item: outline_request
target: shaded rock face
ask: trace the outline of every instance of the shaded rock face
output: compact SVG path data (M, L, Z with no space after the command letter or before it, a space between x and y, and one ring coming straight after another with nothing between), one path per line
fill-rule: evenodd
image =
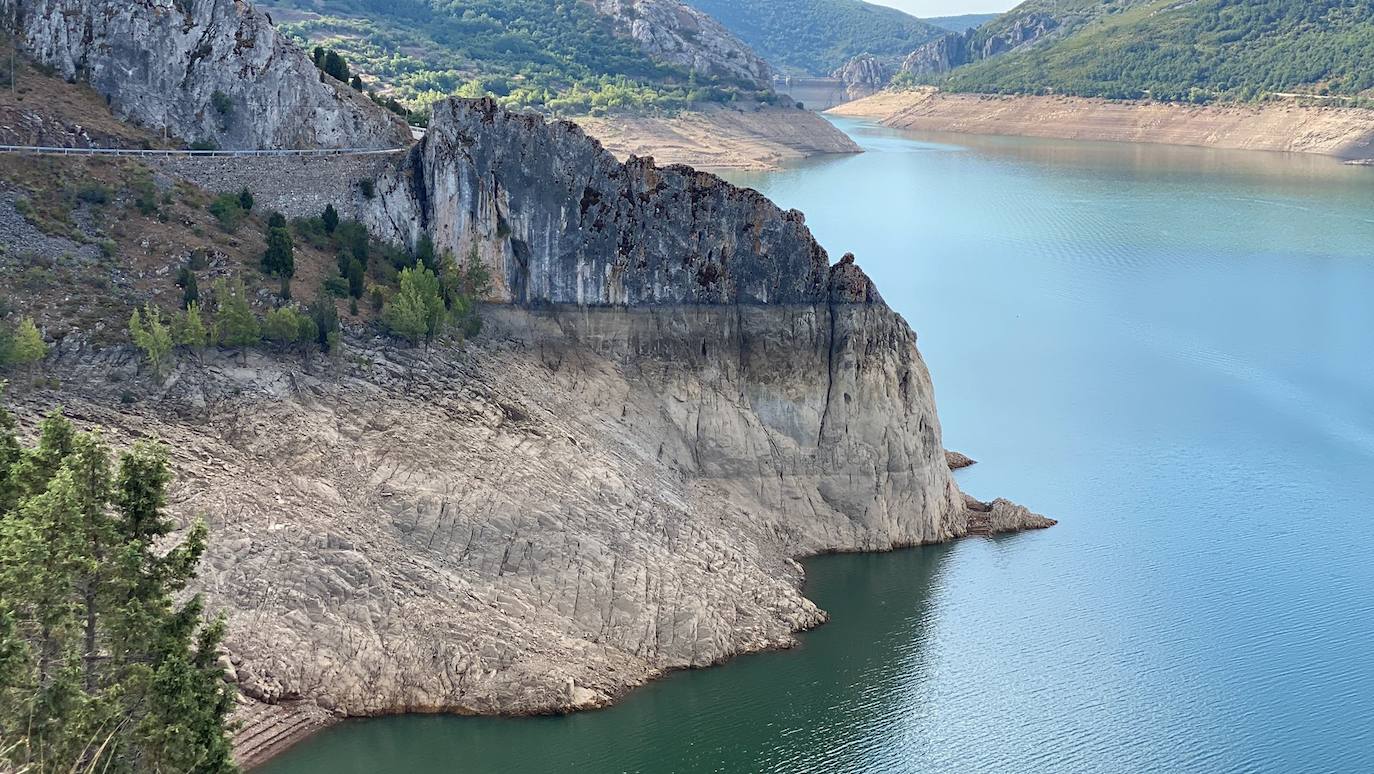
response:
M828 297L829 260L807 229L801 212L781 210L760 194L687 167L656 168L651 159L632 159L622 164L574 124L505 111L490 100L451 100L436 104L428 134L399 168L378 183L376 199L364 204L363 217L376 233L411 245L427 230L438 247L461 257L475 251L491 269L495 287L492 300L524 304L551 303L634 305L688 303L801 303Z
M969 39L971 31L963 33L952 33L926 43L914 50L904 61L900 71L911 73L919 77L925 77L942 75L959 66L969 63Z
M1059 31L1062 26L1060 20L1044 13L1034 12L984 27L974 28L961 33L952 33L927 43L916 49L904 60L901 70L922 77L942 75L957 67L1003 54L1025 46L1034 44Z
M224 149L345 147L352 148L405 147L411 142L406 124L344 85L321 76L304 52L276 33L266 16L239 0L0 0L0 19L17 29L26 53L71 80L85 80L106 97L116 115L153 131L192 141L209 141Z
M702 75L736 82L763 91L771 89L772 72L768 65L745 44L709 15L675 0L591 0L595 9L612 20L618 32L635 40L650 58Z
M850 99L858 99L872 94L884 88L891 79L893 73L888 64L870 54L863 54L853 58L831 76L844 82L847 95Z

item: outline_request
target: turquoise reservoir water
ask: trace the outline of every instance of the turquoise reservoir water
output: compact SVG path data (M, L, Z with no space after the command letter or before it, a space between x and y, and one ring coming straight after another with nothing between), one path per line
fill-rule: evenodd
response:
M995 772L1359 772L1374 769L1374 171L1310 157L1005 139L907 136L845 121L867 154L814 162L784 173L733 177L801 210L833 258L850 249L916 330L935 379L947 445L981 460L959 479L977 497L1010 496L1062 521L1050 531L873 556L826 557L808 562L809 594L834 616L794 651L746 657L716 669L673 675L604 712L536 719L395 718L343 724L302 745L263 770L275 774L362 772L832 772L984 771Z

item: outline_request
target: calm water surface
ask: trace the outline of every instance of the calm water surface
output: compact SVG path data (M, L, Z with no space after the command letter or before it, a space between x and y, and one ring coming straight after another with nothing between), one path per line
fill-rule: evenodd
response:
M1374 249L1374 172L1318 158L1136 146L961 137L914 137L844 121L868 152L774 174L733 177L806 214L813 231L835 256L851 250L915 329L935 379L947 445L981 460L959 480L975 496L1010 496L1062 520L1052 531L874 556L827 557L809 562L809 594L834 617L795 651L742 658L719 669L673 675L603 712L548 719L397 718L344 724L295 749L264 770L273 774L319 772L908 772L1374 771Z

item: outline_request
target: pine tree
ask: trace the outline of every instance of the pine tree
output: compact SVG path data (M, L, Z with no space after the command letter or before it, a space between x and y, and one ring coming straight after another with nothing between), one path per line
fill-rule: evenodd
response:
M201 349L209 343L209 332L205 326L198 302L192 301L187 306L185 310L178 318L174 327L174 341L175 345L196 349Z
M333 234L338 226L340 220L339 215L332 203L328 203L322 214L322 220L326 233Z
M196 273L188 267L183 267L180 272L177 284L183 288L183 295L182 306L186 307L199 300L198 281Z
M249 189L246 187L241 190L239 197L239 206L245 213L249 212L253 209L255 202L253 195Z
M35 772L107 771L111 772L192 771L217 774L234 771L225 726L234 699L217 664L216 651L225 629L221 620L205 625L199 598L177 605L173 598L191 579L205 546L205 526L197 523L183 542L169 551L158 548L174 527L163 513L169 476L164 449L142 443L123 455L116 470L111 464L109 449L98 433L78 433L56 412L43 421L37 446L24 450L12 436L13 419L0 408L0 449L18 449L19 461L0 471L0 482L28 481L9 501L0 501L0 740L0 768Z
M9 359L11 363L19 365L27 365L35 363L43 359L47 353L47 346L31 317L25 317L20 322L15 332L11 343Z
M347 277L350 293L353 299L361 298L365 288L365 271L361 262L356 259L352 259L349 263Z
M162 320L161 312L156 306L146 305L143 314L136 308L132 314L129 323L129 331L134 344L144 351L156 377L161 378L167 357L173 346L172 331Z
M402 270L399 275L399 289L383 310L384 321L389 331L415 344L423 339L427 344L442 330L447 314L438 278L418 259L413 267Z
M337 308L334 300L325 287L321 286L317 291L314 299L309 306L307 310L309 316L316 326L317 341L325 351L332 352L336 349L340 328Z
M325 73L338 80L347 83L350 79L350 73L345 59L336 51L330 48L325 55L323 69Z
M244 347L257 344L260 340L260 329L259 324L248 303L244 284L240 278L236 278L232 284L220 280L216 282L215 295L217 304L216 321L220 343L225 346L236 347Z
M263 270L270 274L288 278L294 275L294 243L289 229L282 227L274 227L269 230L267 238L267 249L262 261Z

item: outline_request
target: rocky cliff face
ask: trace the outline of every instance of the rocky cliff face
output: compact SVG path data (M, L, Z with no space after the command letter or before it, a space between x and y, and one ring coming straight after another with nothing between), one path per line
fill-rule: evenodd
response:
M1032 12L959 33L952 33L927 43L913 51L904 61L901 70L922 77L942 75L957 67L1003 54L1040 41L1060 30L1062 21L1046 13Z
M772 75L770 67L746 45L710 16L677 0L592 0L592 7L612 20L618 32L634 39L648 56L658 61L678 66L700 75L738 82L758 90L770 90Z
M436 105L428 136L413 149L405 163L377 184L377 196L362 213L375 232L411 245L427 230L438 246L462 257L476 250L495 278L494 302L612 305L727 303L809 304L827 297L828 259L806 229L802 213L781 211L763 196L687 167L658 168L650 159L632 159L622 164L574 124L506 111L490 100L450 100Z
M855 57L833 73L832 77L840 80L844 83L848 99L858 99L872 94L884 88L891 79L893 73L888 64L870 54L863 54Z
M403 147L411 142L405 123L344 85L322 77L305 54L276 33L266 16L239 0L0 0L0 20L17 31L25 53L72 80L85 80L107 98L116 115L158 134L165 132L187 141L211 141L223 148Z

